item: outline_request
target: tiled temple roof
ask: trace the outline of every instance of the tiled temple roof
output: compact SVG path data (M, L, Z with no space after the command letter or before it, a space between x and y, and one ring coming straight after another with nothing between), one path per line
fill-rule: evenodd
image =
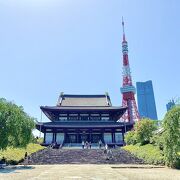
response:
M58 117L60 113L76 112L77 113L94 113L105 112L103 113L110 112L117 116L117 118L121 117L124 113L126 111L127 107L117 106L112 106L110 98L108 94L107 93L103 95L70 95L61 93L60 95L56 106L40 106L41 109L48 118L53 121L54 120Z
M57 106L93 106L97 107L98 106L102 106L107 107L112 106L110 98L108 94L106 95L107 94L101 95L70 95L61 93L61 95L59 97L57 104Z

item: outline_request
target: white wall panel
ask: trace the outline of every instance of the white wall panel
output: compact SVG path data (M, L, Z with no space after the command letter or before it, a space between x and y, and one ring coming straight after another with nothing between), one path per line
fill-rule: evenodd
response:
M47 144L51 144L53 139L53 133L46 133L45 136L45 143Z
M105 143L112 143L112 134L110 133L104 133L104 139Z
M122 133L115 133L115 139L116 143L119 143L123 141L123 137Z
M56 140L57 144L62 144L64 140L64 133L57 133L56 136Z

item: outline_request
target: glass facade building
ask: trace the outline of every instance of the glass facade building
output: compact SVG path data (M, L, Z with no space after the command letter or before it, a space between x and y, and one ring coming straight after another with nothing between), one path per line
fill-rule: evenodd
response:
M154 94L153 87L151 79L150 81L142 82L138 82L136 83L137 89L138 108L139 112L141 118L149 118L155 120L157 120L158 119L157 114L155 99Z
M174 100L169 100L171 101L167 103L169 104L166 104L167 111L171 110L175 105L175 104Z

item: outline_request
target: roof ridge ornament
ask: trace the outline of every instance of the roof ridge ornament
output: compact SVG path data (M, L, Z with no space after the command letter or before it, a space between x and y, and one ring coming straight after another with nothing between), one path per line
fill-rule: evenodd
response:
M58 99L57 106L61 106L64 94L64 92L61 92Z
M106 100L107 105L109 106L108 96L108 92L105 92Z
M108 106L112 106L111 101L109 97L109 93L107 92L105 92L106 100Z

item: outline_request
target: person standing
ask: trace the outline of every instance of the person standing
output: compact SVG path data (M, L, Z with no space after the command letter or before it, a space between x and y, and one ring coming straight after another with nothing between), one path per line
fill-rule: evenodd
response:
M27 159L28 154L26 153L28 152L25 152L24 159Z
M91 142L89 142L89 147L91 150Z
M100 150L102 146L102 141L100 139L99 141L99 146Z
M108 149L108 145L106 143L105 148L107 152Z
M3 157L1 161L2 161L2 164L6 164L6 160L4 156Z
M84 149L84 148L85 143L83 139L82 144L82 149Z
M27 161L29 160L28 157L28 153L26 151L24 157L24 163L25 161L24 167L26 164L27 166L29 162Z
M86 145L86 149L88 149L89 144L87 140L85 144Z

